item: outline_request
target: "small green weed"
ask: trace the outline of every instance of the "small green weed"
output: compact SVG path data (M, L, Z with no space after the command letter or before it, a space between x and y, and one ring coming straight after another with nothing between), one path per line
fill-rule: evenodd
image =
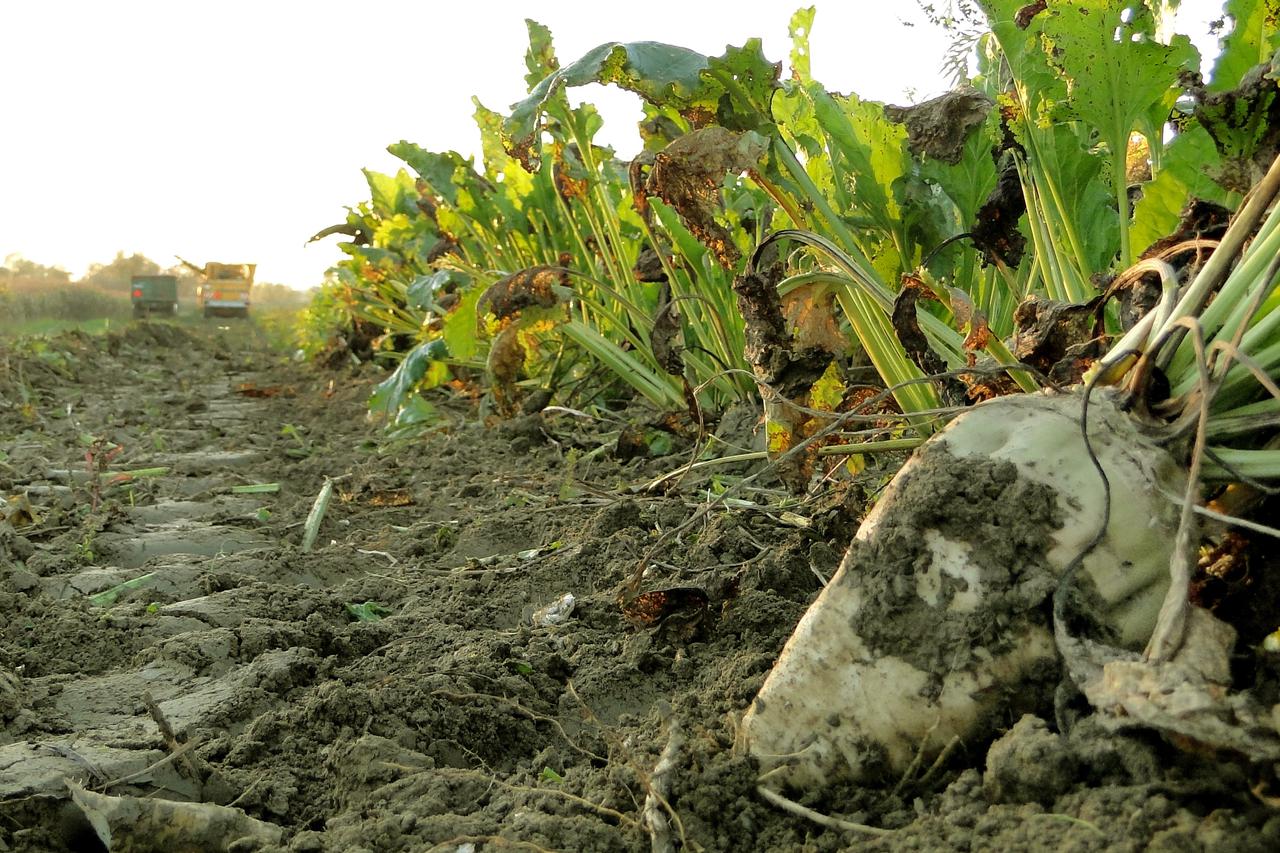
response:
M373 601L366 601L358 604L349 602L344 604L345 609L354 620L360 622L376 622L392 613L392 609Z

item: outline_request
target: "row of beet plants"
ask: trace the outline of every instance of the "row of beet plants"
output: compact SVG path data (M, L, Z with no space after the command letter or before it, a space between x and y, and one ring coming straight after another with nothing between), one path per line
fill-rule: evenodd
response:
M1119 0L1064 0L1026 5L1010 0L986 0L971 80L947 96L901 109L829 91L810 75L808 38L815 10L803 8L792 17L789 74L765 57L756 39L716 57L653 42L604 44L568 65L556 59L548 30L529 21L528 96L503 116L476 103L482 162L400 141L388 149L408 167L393 175L366 172L372 196L320 236L343 233L346 258L322 298L348 323L377 331L377 351L396 366L370 402L398 428L431 421L433 410L421 392L452 380L479 385L502 416L551 400L584 407L637 397L695 427L734 401L763 395L770 455L786 457L791 482L804 483L816 454L785 453L876 388L888 388L874 430L847 430L830 438L826 454L923 442L959 407L990 396L1078 382L1116 340L1131 341L1156 321L1148 309L1202 263L1233 210L1269 164L1273 86L1262 73L1276 43L1275 27L1262 0L1231 0L1225 8L1232 27L1206 83L1188 37L1169 33L1168 5ZM643 152L627 164L594 142L602 120L590 104L573 106L567 90L589 83L618 85L643 99ZM1260 385L1237 376L1215 417L1275 414ZM1138 358L1114 359L1106 380L1119 383ZM1184 377L1194 364L1186 345L1168 358Z

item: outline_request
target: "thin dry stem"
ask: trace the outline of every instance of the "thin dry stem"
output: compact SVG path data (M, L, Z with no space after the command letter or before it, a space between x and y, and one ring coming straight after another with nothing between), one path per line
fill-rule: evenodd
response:
M467 768L409 768L416 770L412 775L424 774L459 775L478 776L489 782L491 786L496 786L512 792L544 795L565 800L579 805L604 817L608 817L629 828L643 832L646 828L638 821L614 809L599 804L580 796L555 788L538 788L526 785L518 785L500 780L491 771L485 772Z
M1176 653L1184 638L1191 578L1196 563L1195 534L1198 528L1194 509L1198 502L1200 490L1200 472L1203 460L1210 406L1214 389L1200 326L1194 319L1182 318L1177 322L1191 332L1202 389L1206 392L1201 394L1195 443L1190 462L1185 493L1173 550L1170 556L1170 585L1158 615L1155 628L1144 652L1144 659L1153 662L1167 661Z
M1259 534L1280 538L1280 529L1224 513L1218 512L1205 506L1196 506L1195 511L1202 516L1232 526L1243 528Z
M651 853L675 853L676 848L668 820L668 815L675 821L680 839L680 849L689 849L682 822L668 802L668 791L683 738L674 720L668 720L668 740L653 770L649 775L646 798L642 811L642 817L651 837Z
M912 761L903 773L891 794L897 796L909 784L923 763L924 756L930 739L940 724L940 717L933 725L929 727L921 738Z
M953 736L940 753L927 771L920 779L917 786L922 789L930 782L946 763L954 752L961 745L961 739L957 736Z
M554 851L529 842L508 839L502 836L490 835L460 835L436 844L426 849L426 853L433 851L456 849L464 844L485 844L500 848L536 851L534 853L556 853Z
M104 792L110 788L136 780L145 776L185 755L199 744L199 739L193 739L181 745L150 765L132 773L100 784L95 787L96 792Z
M571 680L566 685L568 693L579 705L586 720L596 726L607 741L623 756L625 764L634 772L647 792L644 805L637 804L655 845L658 843L649 823L649 812L654 800L676 824L683 849L690 849L682 821L668 801L664 790L657 787L654 776L660 772L667 774L674 768L675 757L683 743L683 738L671 721L669 710L663 713L670 725L668 743L651 773L642 768L626 746L615 738L611 739L608 730L578 693ZM662 783L665 788L666 780L665 774Z
M863 833L882 837L894 835L892 830L852 822L826 815L795 802L764 786L758 786L757 791L764 799L790 813L809 820L822 826L843 831Z
M203 775L193 757L178 739L166 717L148 690L143 695L143 701L145 706L160 732L167 748L175 758L181 758L178 767L183 771L183 775L196 784L198 788L203 788Z
M559 721L552 717L536 713L518 702L513 700L491 694L477 693L463 693L441 689L436 689L430 694L462 702L478 700L492 701L505 705L535 721L548 723L553 726L568 745L575 751L584 756L596 761L605 762L606 759L578 745L567 733Z

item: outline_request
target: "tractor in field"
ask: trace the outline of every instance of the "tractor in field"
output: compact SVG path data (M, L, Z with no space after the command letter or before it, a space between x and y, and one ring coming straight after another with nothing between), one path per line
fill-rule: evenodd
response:
M210 262L201 267L179 257L180 262L200 275L200 282L197 289L197 302L206 318L214 316L232 316L247 317L249 313L251 293L256 268L256 264L234 264Z

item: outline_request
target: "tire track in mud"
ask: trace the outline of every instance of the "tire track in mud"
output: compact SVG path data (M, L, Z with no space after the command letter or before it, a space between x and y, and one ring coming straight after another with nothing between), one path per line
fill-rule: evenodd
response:
M0 424L15 425L0 490L28 492L41 519L7 542L13 557L0 578L0 675L13 675L8 698L0 697L0 844L19 851L91 849L67 842L68 827L87 835L83 819L69 820L67 779L111 795L234 806L266 832L243 849L288 850L420 850L461 835L540 839L542 849L647 850L637 810L662 742L666 702L719 731L723 715L745 703L815 583L797 531L762 518L745 540L738 521L712 524L680 562L700 567L720 599L729 588L744 605L719 619L720 639L627 629L614 596L648 542L691 512L682 498L627 501L608 491L623 478L648 479L667 468L667 460L623 464L606 455L600 426L533 418L487 430L465 399L443 432L392 453L370 452L363 416L370 376L318 375L241 343L162 335L152 323L72 352L73 370L30 380L40 415L29 422L0 407ZM112 470L165 466L170 473L106 495L100 513L86 513L81 436L102 436L124 447ZM345 475L315 552L299 552L300 527L325 476ZM570 591L578 603L567 625L538 627L530 617ZM692 831L719 817L719 801L700 795L684 807ZM242 382L265 388L296 381L297 397L250 398L236 392ZM229 495L231 485L268 480L282 484L278 495ZM572 447L595 484L581 491L563 462ZM140 849L170 850L154 825L133 832ZM751 554L767 557L739 590L734 567ZM387 616L362 622L348 606L376 600ZM733 758L729 777L744 793L752 783L747 765ZM728 745L723 731L700 747L718 755ZM137 583L111 603L100 598L125 582ZM745 818L729 838L755 831ZM789 589L788 601L763 586Z
M183 801L226 803L234 797L233 788L195 754L187 733L234 730L279 701L279 694L312 680L319 654L310 647L271 640L281 627L306 618L306 606L278 606L261 588L268 581L284 589L324 587L325 579L268 568L281 543L261 523L275 496L231 494L231 487L255 480L283 423L281 400L237 394L238 389L270 388L278 379L279 359L254 348L264 367L252 370L226 351L170 353L195 363L147 365L150 358L127 340L120 347L136 356L132 372L117 358L89 369L121 369L123 382L87 382L56 427L13 443L6 456L12 460L38 454L69 434L132 437L110 469L166 468L166 473L116 498L96 532L77 544L63 537L29 546L25 569L11 573L11 585L28 600L24 615L32 621L21 664L0 685L0 703L12 731L29 730L28 736L0 744L0 801L12 806L7 819L31 828L14 834L29 849L54 849L83 831L61 806L68 793L67 779L112 794L152 794ZM58 503L67 511L97 496L91 471L51 468L18 483L30 500ZM77 623L100 629L104 621L116 629L84 646ZM62 614L38 627L34 615ZM166 742L163 725L178 735Z

